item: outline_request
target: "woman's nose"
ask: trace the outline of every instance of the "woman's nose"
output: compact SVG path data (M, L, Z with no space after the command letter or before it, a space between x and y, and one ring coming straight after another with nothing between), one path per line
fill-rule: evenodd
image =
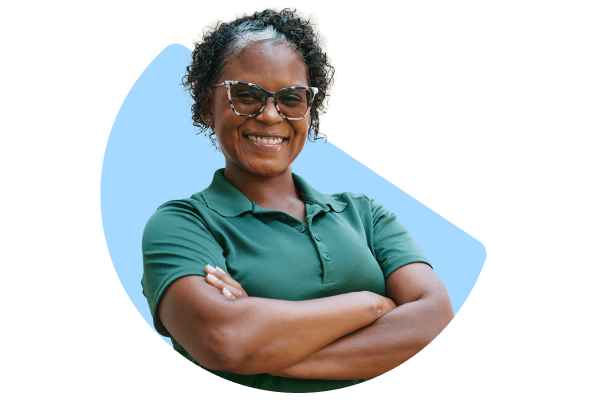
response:
M262 113L255 117L257 120L266 123L270 125L281 122L282 118L278 112L273 98L269 98Z

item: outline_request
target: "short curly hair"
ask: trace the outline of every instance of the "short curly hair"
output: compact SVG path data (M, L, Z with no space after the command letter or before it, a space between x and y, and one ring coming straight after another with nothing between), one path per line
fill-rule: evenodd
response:
M205 115L210 102L211 87L218 83L228 62L240 54L250 43L260 41L272 41L290 45L302 58L308 70L309 86L318 87L318 92L313 101L310 113L309 140L313 141L324 136L319 130L319 115L325 112L324 100L329 97L329 89L333 82L334 69L319 43L320 39L309 20L304 20L296 14L296 10L287 8L278 12L270 9L240 17L229 23L218 22L215 27L205 32L201 40L195 43L191 64L187 66L182 84L189 91L194 102L191 107L193 125L210 138L213 145L217 147L213 125L205 124Z

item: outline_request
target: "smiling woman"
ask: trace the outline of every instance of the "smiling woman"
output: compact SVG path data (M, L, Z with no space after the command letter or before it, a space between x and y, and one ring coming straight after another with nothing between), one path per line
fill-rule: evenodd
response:
M309 119L305 117L308 107L306 89L295 90L302 94L303 106L277 108L279 103L284 103L289 100L282 96L282 102L278 101L278 97L269 98L260 90L249 91L256 87L255 82L263 90L275 92L285 88L296 86L308 87L308 71L300 55L287 44L267 41L250 43L242 53L227 64L221 77L226 82L231 80L252 82L251 86L236 84L235 88L216 88L207 116L214 124L217 140L226 160L226 176L232 174L240 174L245 177L255 175L263 177L278 176L287 171L291 172L292 163L301 152L307 139ZM287 113L291 109L305 108L304 113L291 119L281 112L281 108ZM243 112L254 111L257 102L261 111L251 118L239 114ZM294 89L282 91L284 95Z
M225 168L215 172L211 186L188 199L166 202L150 217L143 235L144 274L142 284L158 332L173 339L174 348L191 361L220 376L243 385L279 392L315 392L350 386L393 369L417 353L440 333L454 316L448 294L429 263L395 215L366 196L344 192L328 196L316 191L302 178L292 173L292 165L308 140L318 137L319 117L334 74L310 24L288 9L278 12L267 10L218 26L197 43L184 82L194 98L193 123L206 132L225 156Z

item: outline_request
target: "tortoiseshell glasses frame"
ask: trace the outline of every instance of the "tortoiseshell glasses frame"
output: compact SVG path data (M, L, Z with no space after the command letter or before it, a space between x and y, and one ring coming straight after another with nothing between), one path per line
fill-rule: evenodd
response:
M320 90L315 87L309 86L289 86L274 92L270 92L266 89L259 86L257 84L243 81L224 81L212 86L223 86L227 87L227 96L229 99L229 104L234 113L242 117L255 117L261 113L265 108L270 97L273 97L277 111L284 119L293 120L303 119L310 112L310 108L317 92ZM243 114L238 112L233 105L233 101L231 98L231 86L239 83L244 84L262 90L265 95L262 106L258 112L253 114ZM279 104L277 101L277 95L282 92L291 89L307 89L311 94L310 98L308 99L306 111L303 116L295 118L289 117L284 115L279 108Z

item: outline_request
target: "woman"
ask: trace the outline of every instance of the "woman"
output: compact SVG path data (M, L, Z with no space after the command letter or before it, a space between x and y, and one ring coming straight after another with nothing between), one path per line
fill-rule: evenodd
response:
M309 135L318 135L319 119L333 72L309 24L289 10L278 12L268 10L221 25L197 43L184 81L196 103L192 106L194 125L209 130L211 139L225 156L225 168L216 172L210 187L188 199L164 203L146 224L143 240L144 268L143 286L158 332L172 338L175 349L193 362L224 378L252 387L281 392L309 392L343 388L389 371L417 353L440 333L454 316L446 289L403 227L388 210L365 196L346 193L324 196L292 172L292 164L301 151Z

